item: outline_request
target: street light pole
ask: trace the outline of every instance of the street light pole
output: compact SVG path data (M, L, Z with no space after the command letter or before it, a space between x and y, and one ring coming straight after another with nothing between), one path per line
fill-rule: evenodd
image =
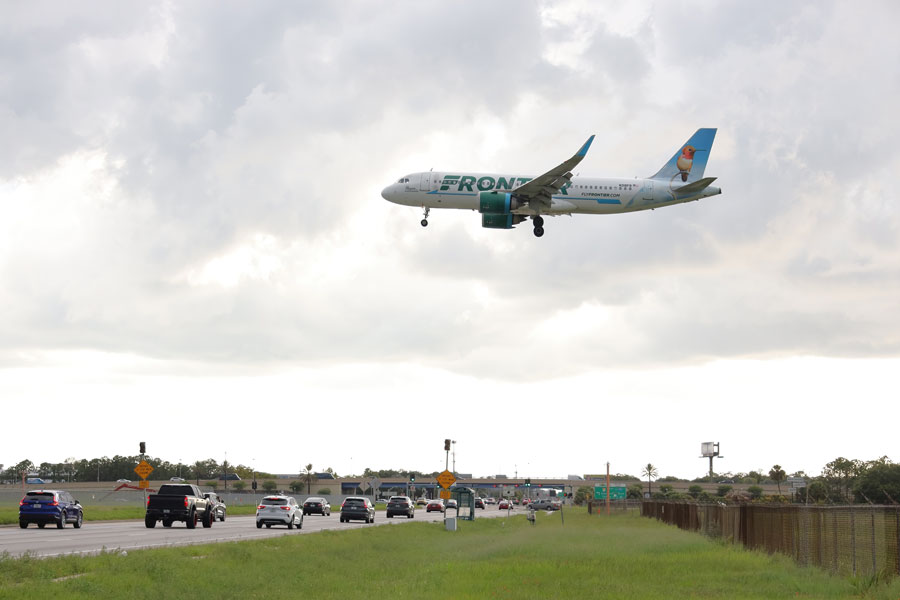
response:
M452 445L453 465L453 471L452 471L454 475L456 474L455 461L455 448L456 440L452 440Z

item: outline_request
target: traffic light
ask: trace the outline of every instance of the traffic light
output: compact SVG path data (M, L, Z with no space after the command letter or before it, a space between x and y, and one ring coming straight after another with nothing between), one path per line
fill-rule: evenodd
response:
M146 452L146 446L145 442L141 441L142 442L139 442L140 453L143 454L147 453Z
M449 438L444 440L444 449L445 451L449 451L450 449L451 441Z
M529 487L531 486L531 482L530 478L526 478L525 481L525 487Z
M413 483L415 482L415 476L414 474L410 474L409 479L410 477L410 482Z

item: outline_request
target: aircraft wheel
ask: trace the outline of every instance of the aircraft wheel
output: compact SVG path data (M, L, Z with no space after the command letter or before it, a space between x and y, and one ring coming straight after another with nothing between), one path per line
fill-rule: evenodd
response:
M534 235L537 237L542 237L544 233L544 229L542 227L536 226L534 229Z
M421 222L421 226L423 227L427 227L428 223L427 219L422 219Z
M543 227L544 221L544 220L540 215L533 217L533 222L535 227Z

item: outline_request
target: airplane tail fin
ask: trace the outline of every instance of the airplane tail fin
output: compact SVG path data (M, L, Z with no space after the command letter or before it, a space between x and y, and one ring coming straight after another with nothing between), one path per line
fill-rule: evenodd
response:
M686 142L680 146L678 150L672 157L651 179L656 179L676 182L680 184L697 182L702 178L713 144L717 128L701 128Z

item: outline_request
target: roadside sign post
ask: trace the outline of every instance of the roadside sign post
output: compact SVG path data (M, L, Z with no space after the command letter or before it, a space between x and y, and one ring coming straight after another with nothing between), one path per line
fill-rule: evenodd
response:
M446 469L438 475L437 480L438 484L444 489L441 492L441 499L450 499L450 493L449 488L455 483L456 477L448 470ZM445 528L447 518L446 509L443 512L445 524Z
M144 460L142 452L142 461L136 466L134 470L141 479L139 482L139 489L144 489L145 503L146 505L146 491L149 487L149 483L146 479L154 469L151 465ZM141 449L144 450L144 442L141 442Z

